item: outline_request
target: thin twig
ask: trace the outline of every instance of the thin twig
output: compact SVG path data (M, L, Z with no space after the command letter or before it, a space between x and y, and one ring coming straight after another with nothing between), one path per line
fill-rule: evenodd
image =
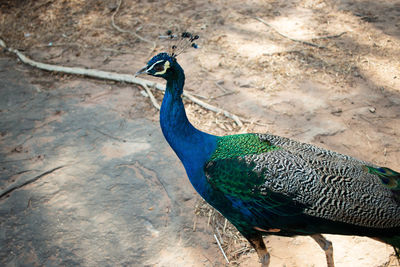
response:
M193 227L193 232L197 231L196 230L197 220L197 215L195 215Z
M262 126L269 127L270 124L274 124L272 122L268 123L265 123L257 122L253 120L243 119L242 117L242 121L246 123L257 125Z
M248 251L252 249L248 247L241 247L241 248L229 254L236 256L241 253L244 253L247 249Z
M0 193L0 199L2 199L2 198L16 190L21 188L38 180L43 177L52 173L57 170L62 168L66 166L59 166L57 167L56 167L32 178L18 185L16 185L12 186Z
M214 99L225 96L230 95L236 93L233 91L225 88L219 84L218 83L218 82L213 83L220 89L225 93L223 93L221 94L210 98L210 99Z
M224 244L224 242L220 233L217 226L216 228L215 226L215 229L218 235L218 237L221 241L220 240L221 244Z
M299 53L303 52L302 50L294 49L292 50L285 50L279 51L268 53L263 53L263 56L270 56L281 55L295 53Z
M127 30L121 28L117 25L115 23L115 16L118 12L122 3L122 0L118 0L117 7L111 17L111 23L114 28L118 31L124 33L128 33L133 35L140 40L144 42L152 44L153 46L151 53L155 50L156 46L156 43L153 41L151 41L137 34L136 32Z
M215 238L220 249L225 259L228 264L230 263L222 247L221 246L221 245L216 235L214 233L214 238Z
M145 85L143 86L146 91L146 92L148 95L153 105L156 109L160 110L160 106L154 96L151 91L147 85Z
M259 21L267 26L280 36L290 40L296 42L306 45L314 47L321 49L327 48L325 46L321 46L310 42L305 41L292 38L281 33L277 30L271 25L262 19L258 17L253 18Z
M209 215L207 224L207 228L209 226L211 221L212 215L214 210L212 209L209 210Z
M118 0L117 7L111 17L111 23L114 28L118 31L124 33L128 33L133 35L137 38L144 42L149 43L154 45L156 43L154 42L149 40L139 35L135 32L127 30L121 28L117 25L115 23L115 16L118 12L122 3L122 0Z
M202 95L192 92L190 94L194 96L202 99L208 100L211 98L207 97L206 97Z
M126 51L120 50L109 48L102 48L100 49L107 52L111 52L121 54L126 54L130 52Z
M243 125L243 124L238 116L231 113L227 111L217 107L211 105L205 102L204 102L188 93L183 92L185 93L182 94L193 102L203 107L216 113L222 113L224 116L229 118L235 121L236 124L240 127L244 126Z
M226 89L217 82L214 83L214 84L225 93L229 90Z
M231 95L236 93L233 91L229 91L231 92L227 92L213 97L210 97L210 99L215 99L226 96Z
M125 82L135 84L145 88L145 86L154 88L161 91L165 91L165 86L162 84L139 78L132 75L109 72L94 69L90 69L74 67L68 67L50 64L42 63L31 59L27 57L22 53L15 49L7 47L4 41L0 38L0 46L10 52L14 53L24 63L37 68L48 71L65 73L86 76L101 79L111 80L121 82ZM184 90L183 95L193 102L202 107L213 112L217 113L221 113L228 118L233 119L240 128L244 125L240 120L245 120L225 110L220 108L204 102L185 91Z
M94 130L99 133L114 140L116 140L120 142L124 142L123 143L127 142L127 140L117 137L111 135L102 131L97 128L94 129Z
M225 232L227 224L227 219L225 218L223 229L223 233L225 234Z
M329 39L331 39L338 38L347 33L348 32L342 32L342 33L334 35L330 35L326 36L316 37L312 38L312 40Z

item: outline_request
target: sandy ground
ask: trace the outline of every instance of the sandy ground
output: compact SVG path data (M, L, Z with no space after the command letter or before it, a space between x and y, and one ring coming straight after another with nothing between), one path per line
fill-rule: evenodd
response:
M119 7L118 1L62 1L48 0L30 1L26 0L0 2L0 35L9 46L19 49L34 59L49 63L92 68L133 74L153 55L168 48L170 44L159 40L158 36L168 30L178 31L187 29L201 35L199 50L190 50L178 57L187 77L186 89L206 101L248 119L243 127L237 127L233 121L187 102L186 107L191 121L202 130L219 135L244 132L268 132L311 143L398 170L400 165L399 133L400 125L400 1L343 0L339 1L298 0L288 1L123 1ZM390 257L392 250L388 247L365 238L332 236L337 266L398 266ZM292 239L269 237L265 239L272 255L271 266L323 266L323 253L309 237ZM60 89L60 84L79 83L83 78L60 74L51 74L28 68L30 80L43 92ZM234 254L236 246L227 250L229 258L242 266L254 265L257 261L254 252ZM138 94L115 108L122 111L124 107L149 100ZM159 114L154 108L143 109L143 116L156 122ZM95 81L99 88L99 99L103 88L108 88L113 83ZM130 32L120 32L110 25L113 14L117 26ZM163 95L155 92L160 102Z

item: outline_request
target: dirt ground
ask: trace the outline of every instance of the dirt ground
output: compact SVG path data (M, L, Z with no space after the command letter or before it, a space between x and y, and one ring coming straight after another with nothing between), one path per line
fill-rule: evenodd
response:
M21 51L33 59L43 62L74 67L83 67L132 74L142 67L152 55L167 49L170 44L157 38L168 30L176 32L187 30L200 34L200 49L188 51L177 57L186 74L186 90L207 102L247 119L243 127L238 127L232 120L204 109L188 101L186 105L189 118L196 127L217 135L247 132L267 132L304 141L400 171L400 148L399 144L400 126L400 1L343 0L337 1L307 0L275 1L269 0L227 1L219 0L177 1L87 0L0 0L0 36L8 45ZM330 236L334 246L337 266L400 266L391 256L391 248L366 238ZM293 239L269 237L265 239L272 255L271 266L321 266L324 261L323 253L311 239L300 237ZM72 83L86 78L69 75L49 73L31 68L28 74L41 91L57 90L64 83ZM228 256L234 263L243 266L251 266L257 262L254 251L241 250L241 240L227 249ZM159 112L155 109L146 108L141 116L157 121ZM133 105L149 99L139 96L120 105ZM113 82L93 81L100 86L108 87ZM160 103L162 98L160 92L154 92ZM112 17L117 27L112 27ZM310 258L316 258L310 265Z

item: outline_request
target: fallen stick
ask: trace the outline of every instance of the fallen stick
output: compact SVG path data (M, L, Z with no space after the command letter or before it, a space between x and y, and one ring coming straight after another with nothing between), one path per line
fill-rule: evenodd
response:
M292 38L281 33L277 30L271 25L262 19L258 17L253 18L259 21L270 28L271 29L276 33L282 37L283 37L290 40L294 42L297 42L306 45L314 47L321 49L327 48L325 46L321 46L310 42L305 41Z
M238 116L231 113L227 111L212 105L205 102L195 97L188 93L185 93L184 91L183 95L193 102L207 109L216 113L220 113L229 118L235 121L236 124L240 127L244 126L243 125L240 118Z
M334 35L323 36L317 37L312 38L312 40L328 39L331 39L338 38L347 33L348 32L342 32L342 33Z
M156 109L160 110L160 106L154 96L151 91L147 85L145 85L144 88L150 99L153 105Z
M215 234L214 233L214 238L215 238L220 249L225 259L228 264L230 263L220 243L220 242Z
M12 185L4 190L5 191L0 192L0 199L2 199L9 194L16 190L21 188L38 180L43 177L52 173L57 170L62 168L66 166L59 166L52 169L42 173L20 184L14 185Z
M0 38L0 46L6 50L14 54L24 63L37 68L48 71L65 73L86 76L101 79L110 80L135 84L140 86L146 89L146 86L151 87L157 89L161 91L165 91L165 86L159 83L135 77L129 74L122 74L116 73L93 69L88 69L76 67L69 67L61 66L50 64L42 63L31 59L27 57L22 53L15 49L7 47L4 41ZM240 128L243 124L238 116L231 113L225 110L202 101L199 99L184 91L183 95L193 102L204 108L214 112L223 114L224 116L233 120Z

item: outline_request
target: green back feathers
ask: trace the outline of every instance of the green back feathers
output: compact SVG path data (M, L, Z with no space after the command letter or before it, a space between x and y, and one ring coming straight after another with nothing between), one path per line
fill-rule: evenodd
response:
M280 149L279 147L271 145L270 141L260 139L256 134L240 134L236 135L233 135L218 137L217 142L217 147L205 167L206 175L212 185L218 187L218 190L227 195L234 197L238 197L243 201L252 201L255 196L252 193L254 189L262 185L265 181L265 177L253 171L256 163L248 162L246 164L244 157L251 155L256 155Z
M265 205L269 209L274 209L276 213L280 210L278 207L286 205L288 200L275 197L270 190L267 197L265 191L261 192L260 190L266 179L262 173L253 171L257 163L250 161L246 161L247 156L251 157L281 149L280 147L272 145L268 140L261 140L257 134L239 134L237 135L231 135L217 138L217 147L215 151L208 162L205 166L206 177L211 185L223 194L232 198L240 199L240 202L251 203L256 206ZM260 204L267 200L267 204Z
M217 147L215 151L211 156L210 161L237 157L264 153L279 149L279 147L274 146L267 141L262 141L257 135L253 134L239 134L237 135L233 135L221 137L217 138Z
M254 196L252 193L254 189L258 187L264 183L264 178L252 170L255 164L253 163L248 164L243 160L238 158L234 159L226 158L228 159L221 159L209 162L206 166L206 176L209 175L209 183L212 185L225 195L228 195L234 197L239 197L243 201L251 201Z

